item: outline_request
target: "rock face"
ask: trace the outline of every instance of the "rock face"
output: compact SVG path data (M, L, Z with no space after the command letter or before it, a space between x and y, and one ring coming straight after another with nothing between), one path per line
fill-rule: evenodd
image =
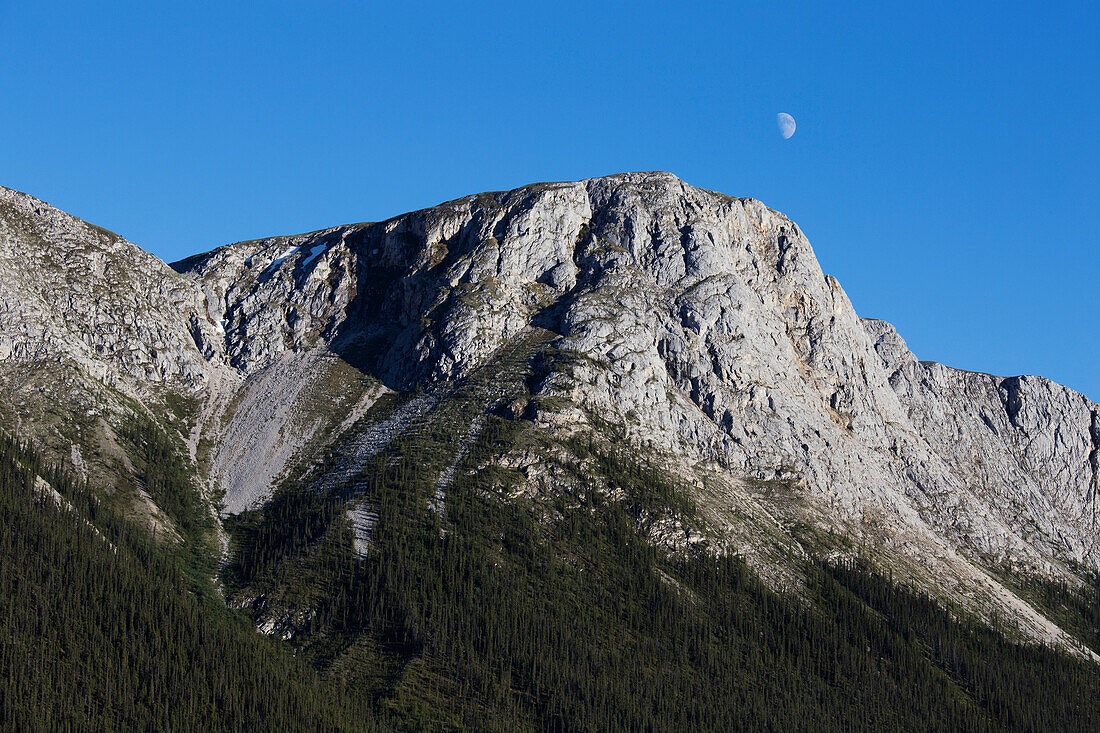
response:
M1070 390L1032 376L1004 380L917 362L890 325L860 319L836 280L824 274L798 225L760 203L693 188L668 173L644 173L526 187L512 192L476 195L380 223L232 245L175 265L203 289L213 318L224 321L228 362L245 373L260 370L286 351L304 351L320 341L346 353L370 352L371 369L395 390L437 384L466 374L500 346L533 324L560 334L556 346L585 356L568 374L550 369L533 388L536 394L563 396L589 414L618 417L633 439L694 459L712 459L737 476L796 481L850 516L876 506L986 554L1040 568L1065 559L1100 568L1097 541L1097 405Z
M206 391L209 405L237 394L239 421L202 427L215 443L215 479L235 510L262 499L296 448L327 430L319 417L293 446L283 428L307 391L286 383L288 374L313 379L307 365L322 353L335 354L382 383L362 393L441 391L492 359L495 352L534 328L551 335L554 357L534 364L530 403L514 411L552 430L612 421L630 442L675 457L684 465L710 465L734 487L779 482L806 496L829 528L877 524L887 546L906 546L934 572L926 553L958 565L958 554L1062 574L1071 563L1100 570L1100 407L1073 391L1037 377L996 378L917 361L889 323L860 319L838 282L824 274L799 226L761 203L694 188L667 173L634 173L570 183L539 184L504 193L479 194L382 222L229 245L167 267L131 244L13 191L0 192L4 292L0 304L0 357L10 361L66 355L106 380L118 375ZM276 457L259 472L235 473L233 467ZM277 441L256 426L267 420L281 437Z
M964 487L990 511L991 517L1029 547L1044 546L1046 553L1095 567L1100 549L1100 518L1098 512L1100 437L1100 407L1079 393L1040 377L1028 376L1004 378L952 369L933 362L918 362L890 324L870 319L863 321L913 427L948 468L956 486Z
M198 390L206 383L213 331L204 314L203 295L161 261L113 233L80 220L27 195L0 186L0 359L13 362L64 361L75 363L92 377L103 382L174 383Z

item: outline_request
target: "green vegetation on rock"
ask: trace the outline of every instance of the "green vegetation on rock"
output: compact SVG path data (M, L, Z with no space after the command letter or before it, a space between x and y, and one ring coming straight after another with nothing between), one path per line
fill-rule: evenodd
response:
M322 679L279 644L261 636L215 597L195 595L173 557L143 531L114 511L88 487L42 461L32 450L0 435L0 514L5 520L0 545L0 729L18 731L98 730L305 730L316 720L323 730L361 730L374 728L368 711L336 683ZM42 477L62 497L60 505L52 498L35 477Z
M692 506L662 472L599 440L575 441L573 448L589 469L583 491L517 498L512 491L524 475L501 466L503 456L519 444L538 446L530 424L491 415L455 473L442 514L428 510L441 472L454 454L463 423L449 423L450 431L423 426L381 454L349 485L320 497L307 486L286 485L271 504L240 519L235 528L237 597L248 597L257 623L270 619L314 665L351 687L363 690L404 729L557 730L795 729L846 730L1089 730L1100 720L1100 683L1094 666L1049 649L1015 644L975 620L954 617L932 600L862 566L806 565L804 598L775 593L737 557L715 557L704 551L666 552L647 541L647 526L660 506L688 514ZM351 489L366 496L379 515L365 557L356 557L342 506ZM1038 696L1058 702L1036 706Z

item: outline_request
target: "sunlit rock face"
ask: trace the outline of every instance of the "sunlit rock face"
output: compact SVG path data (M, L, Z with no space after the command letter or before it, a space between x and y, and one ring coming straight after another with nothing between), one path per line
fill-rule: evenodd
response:
M9 365L64 356L100 380L175 385L213 401L241 395L238 423L207 427L234 507L263 499L278 471L269 466L250 479L234 467L293 456L287 435L312 435L315 427L282 430L322 354L338 354L390 390L438 392L485 364L525 333L547 334L554 353L569 355L568 369L549 357L531 361L530 401L512 412L555 431L601 421L615 423L628 441L690 464L713 466L734 482L780 481L810 496L834 522L878 523L888 545L935 546L948 560L957 552L1047 573L1075 564L1100 569L1097 473L1100 407L1074 391L1037 377L999 378L917 361L889 323L860 319L838 282L824 273L799 226L764 204L691 187L669 173L628 174L479 194L380 222L233 244L168 266L129 243L16 192L0 189L0 357Z
M953 476L987 506L999 522L1028 545L1045 545L1048 553L1096 568L1100 528L1098 517L1098 459L1100 455L1100 408L1081 394L1041 377L1025 376L1005 378L953 369L934 362L918 362L889 323L868 319L865 324L914 429L949 468ZM987 531L976 524L972 528L976 533ZM1004 534L991 540L994 547Z
M1039 566L1050 556L1097 566L1096 404L1065 388L1032 376L1005 380L917 362L888 323L860 319L837 281L824 274L798 225L759 202L692 188L668 173L635 173L571 183L540 184L505 193L480 194L376 224L342 227L306 235L232 245L179 265L205 294L213 326L225 328L227 361L245 373L261 368L282 353L323 341L340 350L370 344L374 370L393 387L429 386L467 374L503 344L532 325L555 331L559 347L586 355L568 374L551 370L531 388L537 393L563 395L592 414L618 416L633 439L694 458L712 459L737 475L796 480L850 514L875 505L989 554Z
M0 358L10 362L72 361L98 379L110 382L126 379L155 383L173 382L200 389L206 382L209 361L216 353L216 335L206 316L202 293L160 260L113 233L77 219L26 194L0 187Z

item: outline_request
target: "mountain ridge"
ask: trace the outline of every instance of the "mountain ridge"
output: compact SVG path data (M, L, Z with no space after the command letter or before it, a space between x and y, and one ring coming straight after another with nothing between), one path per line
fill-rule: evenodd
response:
M839 532L913 573L928 590L978 612L1013 617L1035 638L1068 643L1060 630L988 573L993 564L1074 581L1077 567L1100 569L1097 462L1100 451L1100 407L1070 389L1038 377L999 378L917 361L888 322L859 318L838 282L823 272L799 226L760 202L693 188L665 172L644 172L475 194L390 219L235 243L167 265L139 248L2 188L0 204L21 214L4 218L1 277L38 298L8 297L0 310L0 352L11 372L53 360L71 370L53 388L67 400L115 405L78 436L15 404L5 408L63 452L85 459L135 399L154 415L174 389L189 401L170 422L184 439L208 498L223 494L229 515L263 504L283 481L305 478L322 453L354 438L385 404L417 389L439 396L486 365L488 356L538 335L521 369L526 391L503 410L550 436L614 429L623 443L654 451L707 502L707 520L697 526L671 515L654 538L676 551L701 542L720 552L738 552L785 582L781 548L814 555L798 532ZM552 492L553 462L535 454L504 457L525 471L524 493ZM18 242L60 255L52 271L20 272ZM136 268L142 283L110 279L117 261ZM70 294L60 321L47 301L52 290ZM103 398L100 383L122 394ZM102 476L119 471L103 459Z
M327 234L337 230L359 228L386 223L407 216L433 210L482 195L510 194L509 190L489 191L468 195L377 221L365 221L343 224L287 235L275 235L233 242L171 261L165 260L113 231L66 213L48 202L24 191L0 185L0 190L9 198L22 197L32 203L60 213L100 232L108 237L127 242L149 256L158 260L180 274L184 274L219 251L238 246L280 240L290 240ZM1004 379L1035 377L1063 386L1089 399L1087 395L1080 391L1037 373L999 374L978 369L965 369L935 360L920 360L921 364L939 364L955 371L971 373ZM656 174L677 177L672 173L665 171L637 171L594 177L598 179L637 175ZM548 186L571 182L567 181L545 181L525 185L512 191L518 191L533 187ZM697 189L716 195L763 203L752 197L736 197L705 189ZM886 318L872 317L862 317L867 321L880 321L892 325Z

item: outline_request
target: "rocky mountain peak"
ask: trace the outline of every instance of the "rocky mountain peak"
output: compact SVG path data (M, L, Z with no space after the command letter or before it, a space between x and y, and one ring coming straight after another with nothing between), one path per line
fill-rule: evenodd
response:
M451 378L477 362L477 357L538 319L560 318L568 294L580 295L624 275L630 267L645 271L654 288L686 288L718 271L711 251L716 242L707 219L744 230L775 228L766 246L782 249L784 258L792 262L799 232L794 224L752 199L735 199L688 186L670 173L628 173L578 182L536 184L512 191L473 195L376 224L351 225L302 235L238 243L174 265L204 288L215 324L225 321L229 362L245 372L265 366L285 350L305 347L319 338L386 338L395 352L389 359L393 375L406 374L409 357L428 366L426 378ZM454 319L484 319L477 342L464 342L475 334L454 325ZM437 314L446 328L421 330L423 315ZM233 338L239 332L261 337Z
M526 186L512 191L476 194L387 220L231 244L168 266L128 242L16 192L0 190L0 276L5 284L0 311L0 355L7 366L61 359L106 383L172 385L204 399L203 416L190 439L212 442L210 480L233 512L266 500L277 481L330 441L354 434L381 393L422 391L425 400L402 408L418 416L505 354L520 364L522 395L507 410L554 436L613 426L619 441L655 453L707 495L709 531L717 547L763 558L763 544L799 525L858 537L926 572L937 588L996 586L980 565L987 560L1068 578L1071 567L1100 568L1100 492L1097 481L1100 408L1083 396L1039 377L998 378L919 361L888 322L860 318L838 282L824 273L799 226L758 201L694 188L667 172L649 172ZM393 438L402 412L363 432L362 446ZM1027 619L1039 637L1056 633L1006 595L996 602ZM355 391L333 376L332 358L360 375ZM552 472L533 464L527 474L534 493ZM319 415L318 399L340 407Z
M633 173L574 182L537 184L508 192L478 194L378 223L236 244L177 266L205 292L212 317L224 321L227 360L245 373L263 369L282 355L326 342L338 351L369 350L371 371L396 389L456 380L527 328L548 329L559 348L587 356L568 378L555 371L544 374L533 388L597 414L633 415L625 424L630 437L675 452L717 461L731 471L762 480L796 480L851 513L873 505L970 541L982 550L1041 564L1049 554L1096 564L1091 431L1093 403L1049 382L999 380L918 362L888 323L860 320L837 281L823 274L809 243L795 223L760 203L693 188L669 173ZM999 443L1005 472L975 485L972 460L990 438L987 422L1013 424L1020 414L1030 415L1030 430L1077 436L1070 445ZM955 400L971 400L981 383L986 411L966 409ZM948 412L959 422L949 438L939 438ZM973 438L964 456L954 448L963 433ZM1031 451L1030 470L1020 468L1020 451ZM1058 471L1048 471L1051 460L1066 462ZM1048 497L1038 505L1023 496Z

